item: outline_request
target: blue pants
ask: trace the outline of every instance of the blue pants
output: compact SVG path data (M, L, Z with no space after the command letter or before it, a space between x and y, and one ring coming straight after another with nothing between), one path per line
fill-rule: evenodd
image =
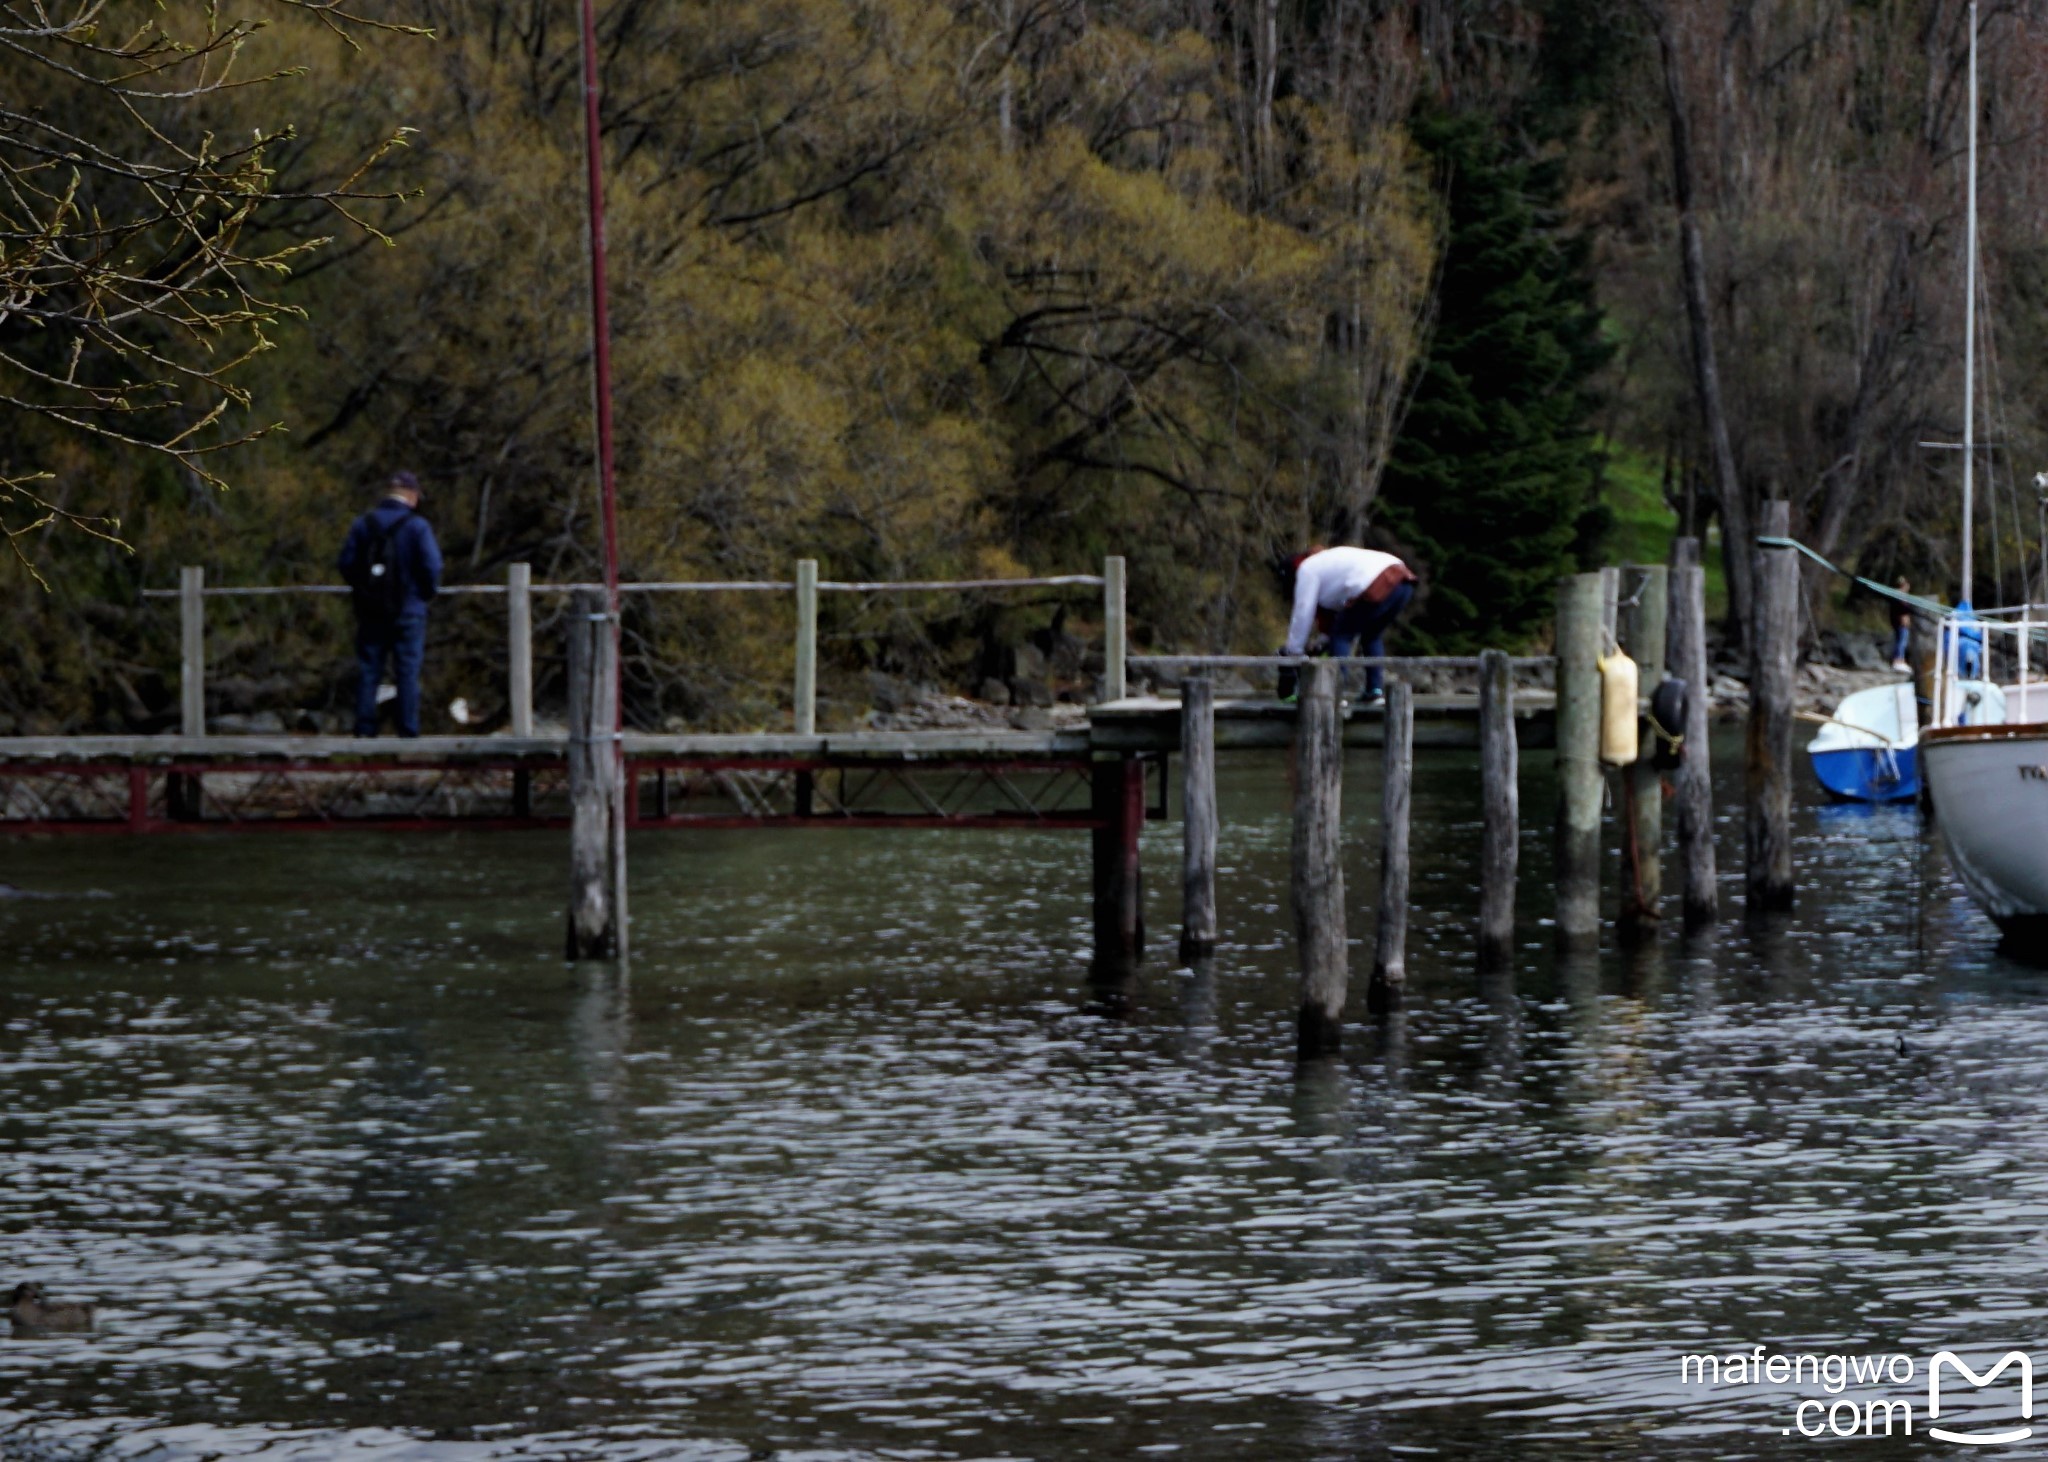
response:
M1412 600L1414 588L1413 582L1405 582L1396 587L1385 599L1374 605L1360 598L1338 611L1330 633L1330 655L1341 658L1356 653L1369 657L1384 656L1383 635ZM1371 666L1366 671L1366 688L1368 696L1382 693L1384 673L1380 666Z
M400 737L417 737L420 733L420 679L424 650L425 619L422 614L384 623L358 620L357 645L359 673L355 733L358 737L373 737L378 733L377 695L387 657L393 665Z
M1895 627L1891 659L1896 662L1906 660L1910 642L1911 629L1909 624L1902 624Z

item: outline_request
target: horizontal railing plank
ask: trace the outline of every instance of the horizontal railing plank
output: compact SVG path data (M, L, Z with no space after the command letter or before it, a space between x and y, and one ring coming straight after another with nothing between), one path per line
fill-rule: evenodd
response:
M819 581L820 591L853 592L959 591L1008 588L1063 587L1099 587L1105 582L1100 575L1081 574L1019 578L913 581ZM787 592L795 590L794 581L638 581L619 584L620 593ZM343 595L353 592L348 585L313 584L307 585L209 586L201 591L206 597L264 597L302 594ZM449 584L438 590L441 595L501 595L507 592L504 584ZM581 590L602 590L601 583L531 583L530 593L565 593ZM180 590L145 588L141 592L143 598L177 598Z

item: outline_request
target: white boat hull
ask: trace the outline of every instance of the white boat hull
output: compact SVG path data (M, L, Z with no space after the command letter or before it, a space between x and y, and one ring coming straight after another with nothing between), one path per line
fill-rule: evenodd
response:
M2009 934L2048 942L2048 725L1938 727L1923 733L1918 747L1922 772L1932 798L1937 825L1952 862L1973 899Z

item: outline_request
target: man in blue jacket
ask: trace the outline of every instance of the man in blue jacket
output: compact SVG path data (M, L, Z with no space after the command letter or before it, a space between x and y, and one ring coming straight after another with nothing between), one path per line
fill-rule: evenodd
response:
M418 737L420 722L420 676L423 660L427 607L438 591L443 560L430 525L418 512L421 494L417 478L409 471L397 471L387 480L382 501L353 524L339 557L340 572L352 590L356 616L359 671L355 734L365 738L377 735L377 695L387 659L394 665L400 736Z

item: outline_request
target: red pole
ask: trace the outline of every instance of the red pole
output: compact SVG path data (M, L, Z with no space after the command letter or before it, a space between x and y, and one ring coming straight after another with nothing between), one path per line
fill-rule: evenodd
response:
M621 630L611 388L606 246L605 241L597 39L594 0L580 0L586 137L595 409L603 543L603 565L608 623L612 641L615 703L613 840L614 900L618 952L623 959L626 950L625 853L625 762L623 746L623 650Z
M618 610L618 567L611 397L607 272L602 173L596 25L593 0L580 0L581 12L589 208L589 229L598 463L600 480L605 584L608 612L613 618L615 636Z

